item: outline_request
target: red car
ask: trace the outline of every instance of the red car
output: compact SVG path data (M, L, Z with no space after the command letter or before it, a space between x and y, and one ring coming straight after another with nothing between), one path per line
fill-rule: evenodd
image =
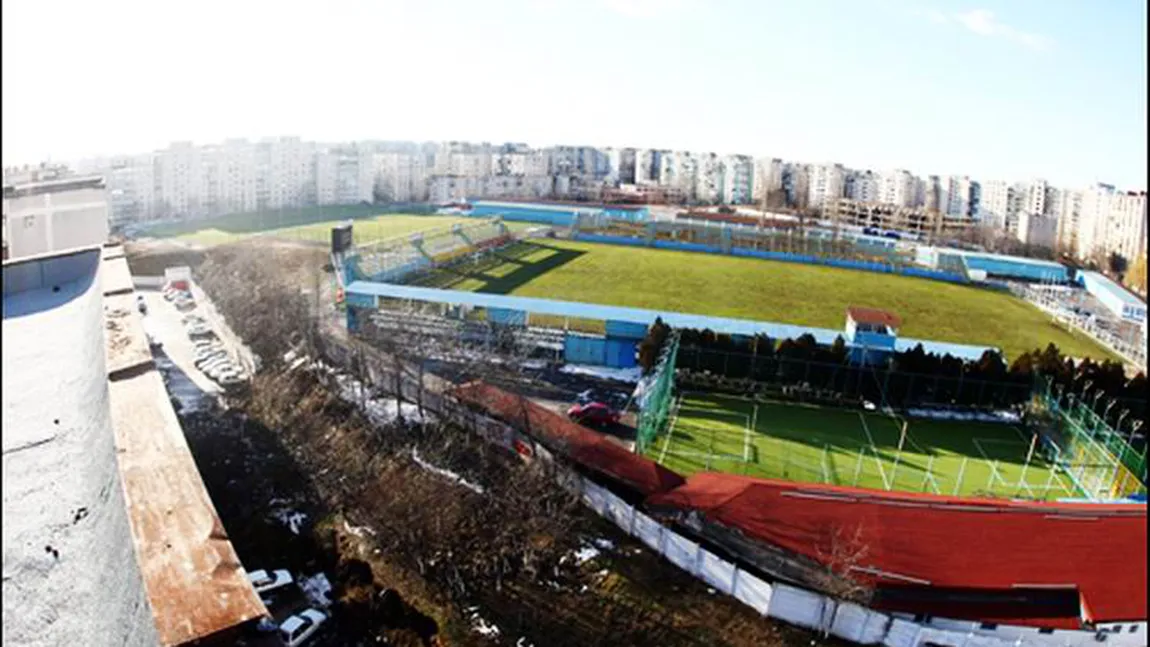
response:
M619 423L620 418L620 414L612 409L607 405L601 402L594 401L588 403L572 405L567 412L568 417L572 420L580 424L603 425Z

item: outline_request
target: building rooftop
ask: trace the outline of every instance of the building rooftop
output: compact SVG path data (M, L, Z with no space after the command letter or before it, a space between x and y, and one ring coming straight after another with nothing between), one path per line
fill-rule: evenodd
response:
M4 602L5 644L180 645L210 637L268 613L251 586L210 501L150 353L126 261L119 248L92 247L4 262L3 300Z
M1091 293L1104 292L1120 300L1126 305L1146 307L1146 303L1128 290L1099 272L1087 271L1080 271L1080 275L1084 284Z
M72 176L54 179L17 183L6 183L4 187L4 198L17 198L80 189L104 189L104 177L96 175L90 176Z
M1147 611L1146 582L1146 504L1045 503L1002 501L821 486L716 473L702 473L689 477L685 485L647 500L649 505L698 512L708 520L739 531L750 537L819 561L834 553L834 535L827 529L841 528L849 540L858 542L861 558L849 567L858 574L869 575L880 589L879 608L953 618L1076 629L1082 620L1098 623L1145 620ZM1080 610L1016 608L1000 595L1021 589L1069 589ZM880 587L912 588L912 594L884 603ZM944 599L930 596L930 589L967 591L967 596ZM993 603L983 596L992 591L1001 597Z
M901 326L901 318L897 315L888 311L864 307L852 306L847 308L846 315L856 322L861 323L875 325L881 325L896 329Z

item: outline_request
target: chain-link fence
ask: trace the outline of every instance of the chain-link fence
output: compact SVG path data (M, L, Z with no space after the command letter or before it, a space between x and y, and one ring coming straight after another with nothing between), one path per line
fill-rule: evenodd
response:
M821 392L827 400L846 401L865 400L896 408L930 404L940 404L974 408L1004 409L1023 404L1029 399L1032 387L1030 378L999 380L978 379L962 374L952 376L919 374L884 368L822 362L771 355L758 355L684 345L679 351L677 369L691 373L689 379L703 387L709 384L722 388L724 382L735 389L755 390L753 385L741 384L747 382L758 384L801 387L817 399Z
M1043 425L1046 449L1051 461L1059 465L1089 497L1096 499L1115 499L1145 492L1147 475L1146 448L1144 443L1131 444L1130 438L1117 432L1082 400L1071 394L1064 394L1054 386L1053 379L1040 377L1036 382L1032 407L1035 421Z

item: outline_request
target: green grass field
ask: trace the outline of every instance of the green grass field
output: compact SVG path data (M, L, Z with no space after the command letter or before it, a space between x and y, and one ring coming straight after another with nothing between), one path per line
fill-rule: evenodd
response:
M1016 297L991 290L924 279L817 266L716 255L552 240L522 244L496 257L485 258L476 264L421 277L420 284L436 287L676 311L839 329L844 326L846 307L854 305L888 309L903 318L901 336L1000 347L1009 359L1054 342L1063 353L1078 357L1113 358L1111 353L1086 336L1076 336L1053 324L1040 310Z
M207 219L175 223L165 223L148 229L144 235L160 238L172 238L207 247L234 242L257 235L272 235L282 239L323 243L330 243L330 228L349 219L353 220L353 235L357 244L410 234L415 232L449 227L456 223L474 224L477 220L462 217L416 214L380 213L379 207L363 205L313 207L254 213L236 214ZM518 230L531 226L523 223L506 223L511 230Z
M820 408L802 405L760 402L720 396L687 394L678 401L669 432L655 439L647 454L683 476L706 470L796 481L961 496L981 494L1044 499L1075 496L1068 477L1052 469L1037 451L1028 466L1026 462L1031 442L1024 430L1010 425L967 422L910 420L902 452L898 451L903 419L879 413Z

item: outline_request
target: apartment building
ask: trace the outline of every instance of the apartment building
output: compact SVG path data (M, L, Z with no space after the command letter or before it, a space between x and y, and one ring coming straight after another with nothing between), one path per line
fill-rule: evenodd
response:
M1017 240L1027 245L1048 248L1054 248L1058 233L1057 218L1039 212L1021 211L1017 217L1017 230L1015 234Z
M974 216L977 212L979 201L980 185L966 176L956 176L952 175L940 182L940 201L939 209L950 217L966 218Z
M434 175L428 179L428 199L435 204L445 204L475 198L514 198L537 199L553 195L556 191L555 185L559 180L550 176L492 176L483 178L464 176ZM570 176L566 176L564 191L570 191Z
M695 185L694 190L695 200L704 204L714 204L720 201L722 185L722 160L714 153L701 153L694 156L697 160L697 171L695 177Z
M782 184L783 162L778 158L759 158L754 161L754 174L752 196L755 204L760 204L778 194L782 191Z
M916 177L907 170L895 170L881 175L879 183L879 202L900 207L916 207Z
M1049 204L1052 189L1046 181L1042 179L1034 179L1025 187L1025 200L1021 210L1031 214L1048 214Z
M1052 209L1058 221L1057 244L1060 249L1073 253L1077 246L1078 233L1083 196L1083 191L1068 189L1059 189L1056 194L1056 203Z
M1141 255L1146 250L1147 218L1146 192L1119 191L1112 185L1099 183L1082 192L1073 242L1075 255L1082 259L1097 259L1116 252L1129 261Z
M1005 229L1008 215L1012 202L1013 188L1008 182L1000 180L993 180L982 183L982 191L978 214L979 221L991 227L998 229Z
M374 169L374 197L383 202L418 202L428 199L428 181L429 177L426 157L422 154L403 153L396 152L392 153L376 153L372 155L372 165Z
M686 151L673 151L662 155L660 159L659 178L658 184L671 190L685 200L690 201L695 201L697 180L699 169L698 159L691 153Z
M754 162L749 156L731 155L723 158L721 167L722 171L722 178L720 194L720 201L725 204L748 204L752 201L754 185Z
M844 180L844 197L861 202L879 202L879 191L881 179L879 175L869 170L849 171Z
M784 166L783 181L784 190L786 194L787 206L799 209L806 208L809 195L810 166L802 164L789 163Z
M809 173L807 207L815 209L823 209L826 204L844 196L844 179L846 171L841 164L833 163L811 165Z

